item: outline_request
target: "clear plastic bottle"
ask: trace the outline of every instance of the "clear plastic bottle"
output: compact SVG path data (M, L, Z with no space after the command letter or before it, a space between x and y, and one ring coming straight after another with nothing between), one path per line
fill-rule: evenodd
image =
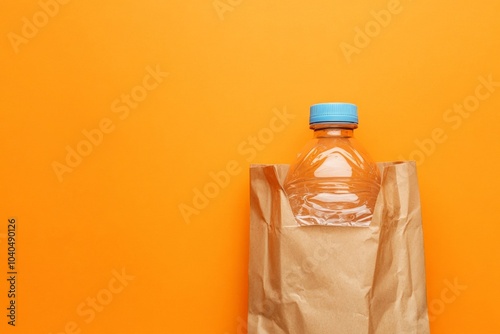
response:
M353 104L347 103L322 103L311 106L310 111L310 128L314 130L314 136L299 154L295 163L291 166L285 181L285 189L288 195L292 210L299 224L307 225L369 226L373 212L380 187L380 174L377 166L367 153L353 137L353 131L358 125L357 107Z

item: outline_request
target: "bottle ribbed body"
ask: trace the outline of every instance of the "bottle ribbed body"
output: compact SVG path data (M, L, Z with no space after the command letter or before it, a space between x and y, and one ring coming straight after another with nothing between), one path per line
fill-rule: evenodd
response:
M304 225L313 225L366 226L370 224L380 186L380 174L376 164L353 136L353 130L358 126L353 124L337 124L321 123L310 126L314 131L314 137L310 140L299 154L296 161L291 166L285 182L285 187L292 210L299 224Z

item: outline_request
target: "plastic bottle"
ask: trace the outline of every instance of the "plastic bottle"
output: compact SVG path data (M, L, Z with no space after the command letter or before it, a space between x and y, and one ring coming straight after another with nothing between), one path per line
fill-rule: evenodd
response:
M314 137L306 145L295 161L291 166L285 181L285 190L288 195L291 207L296 219L300 225L317 225L368 226L371 221L373 212L380 187L380 175L378 167L361 146L353 137L353 131L358 125L358 117L357 108L354 104L346 103L322 103L311 106L310 111L310 128L314 130Z

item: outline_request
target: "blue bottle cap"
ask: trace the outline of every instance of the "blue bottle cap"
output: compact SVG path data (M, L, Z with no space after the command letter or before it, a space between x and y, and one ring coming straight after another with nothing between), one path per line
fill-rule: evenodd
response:
M353 104L349 103L339 103L323 103L315 104L310 107L310 117L309 124L322 123L326 123L330 122L335 123L353 123L358 124L358 119L357 106Z

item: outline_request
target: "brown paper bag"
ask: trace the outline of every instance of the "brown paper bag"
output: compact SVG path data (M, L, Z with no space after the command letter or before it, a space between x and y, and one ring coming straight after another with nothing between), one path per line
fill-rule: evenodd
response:
M337 333L372 334L429 333L429 324L427 311L422 224L415 162L399 162L395 163L378 163L382 177L382 184L371 225L367 227L298 226L291 210L287 196L282 185L288 170L288 165L252 165L250 169L251 189L251 205L248 332L263 334L312 334Z

